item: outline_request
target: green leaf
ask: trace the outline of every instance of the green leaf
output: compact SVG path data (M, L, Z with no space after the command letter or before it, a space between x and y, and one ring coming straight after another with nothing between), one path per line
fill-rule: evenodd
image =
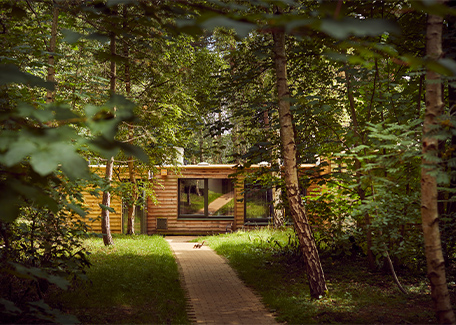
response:
M18 197L9 187L5 186L0 186L0 189L2 194L0 197L0 205L2 208L0 215L0 219L5 222L13 222L19 215L19 201Z
M115 213L115 210L111 207L109 207L100 203L99 204L100 208L104 210L107 210L112 213Z
M6 65L2 64L4 65L0 65L0 85L4 85L12 83L27 84L33 87L42 87L50 90L54 90L54 83L44 81L44 80L29 73L23 72L16 66L10 64Z
M217 16L206 20L200 25L205 29L212 30L218 27L222 26L231 29L235 30L235 31L239 37L243 38L249 35L256 27L256 25L249 23L237 21L223 16Z
M9 150L5 153L3 157L0 156L0 162L2 162L8 167L18 164L20 162L26 157L35 152L37 148L35 144L31 142L26 138L20 138L10 146Z
M107 36L103 34L99 33L92 33L85 38L91 40L96 40L100 42L101 43L105 43L109 42L110 38Z
M451 15L455 16L456 14L456 10L442 3L440 3L436 1L422 0L424 1L411 1L410 4L415 10L419 11L423 11L428 14L431 14L440 16L445 17L449 15Z
M345 54L343 54L331 51L328 51L323 54L331 60L339 62L347 62L348 60L348 56Z
M90 174L87 161L74 151L74 148L68 146L65 150L66 153L62 155L60 161L62 165L61 169L70 180L75 180L79 178L88 178Z
M57 169L59 161L59 153L55 152L48 147L36 151L32 154L30 159L30 163L32 167L39 175L44 176L48 175Z
M70 30L66 29L62 29L61 31L63 35L64 36L63 41L68 43L71 44L76 43L83 35L77 32Z
M23 103L22 103L18 105L18 111L22 116L26 117L35 117L38 121L42 122L46 122L52 120L54 116L53 117L53 112L48 110L47 108L43 109L38 109L30 105Z
M135 3L135 1L131 0L108 0L106 4L107 7L110 7L122 4L128 4Z
M53 275L48 275L46 278L49 282L56 285L60 288L64 290L67 290L70 284L70 282L64 278L59 276Z
M345 39L352 35L360 37L369 36L376 36L381 35L386 32L393 33L399 33L399 30L395 24L389 21L378 19L363 19L365 20L350 18L345 18L341 20L327 19L323 19L320 24L319 29L332 37L339 39Z
M79 118L81 117L69 109L64 107L53 107L54 109L55 115L55 119L58 120L65 120Z
M119 147L118 145L119 143L115 141L109 141L103 137L98 137L94 139L93 139L88 142L90 149L101 154L104 158L109 158L115 156L116 156L119 151Z
M36 267L27 267L23 265L12 262L8 262L16 268L16 272L25 277L36 279L45 279L51 283L57 285L60 289L66 290L70 284L69 281L62 277L50 274L44 270Z
M23 9L19 7L14 5L12 8L11 16L17 18L21 19L26 18L27 18L27 12Z
M14 315L21 313L21 309L18 308L14 303L14 302L7 300L3 298L0 298L0 305L2 305L6 313Z
M149 158L145 151L141 148L137 146L132 145L123 143L121 143L121 149L128 155L132 155L143 161L147 163L149 160Z
M85 211L79 206L75 204L69 203L66 204L66 205L68 209L73 211L82 217L85 217L87 214L87 212Z
M445 73L441 73L448 76L455 76L456 74L456 63L454 60L446 58L436 61L442 67L443 67Z
M87 124L94 135L100 135L107 139L113 139L115 136L117 132L118 120L113 118L111 119L101 119L93 121L88 122Z

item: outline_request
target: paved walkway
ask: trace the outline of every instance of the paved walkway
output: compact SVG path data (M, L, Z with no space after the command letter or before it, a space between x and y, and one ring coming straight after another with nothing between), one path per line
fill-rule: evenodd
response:
M188 243L193 237L169 236L165 238L170 244L175 254L189 299L188 313L192 322L199 324L276 324L274 317L266 309L259 299L238 277L225 260L208 247L204 245L201 249L193 248L196 243Z

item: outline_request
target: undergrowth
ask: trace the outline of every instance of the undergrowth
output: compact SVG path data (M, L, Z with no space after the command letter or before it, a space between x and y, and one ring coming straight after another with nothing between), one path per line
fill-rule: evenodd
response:
M366 266L368 262L360 255L332 257L328 254L321 258L328 288L328 295L316 301L310 298L303 259L300 254L298 242L291 229L274 230L268 229L243 232L205 237L210 247L228 259L230 264L247 285L255 289L262 297L263 301L276 315L278 321L291 323L431 323L435 321L428 285L424 274L416 275L402 274L400 280L409 292L406 296L398 290L390 274L380 272L369 272Z

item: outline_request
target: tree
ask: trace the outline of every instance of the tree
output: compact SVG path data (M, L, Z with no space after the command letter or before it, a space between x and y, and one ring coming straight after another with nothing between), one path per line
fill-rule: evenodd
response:
M0 240L2 247L0 254L0 287L9 289L2 293L0 313L2 321L27 323L42 322L72 323L78 321L51 309L41 300L50 284L67 289L75 275L81 274L88 262L85 248L81 244L81 237L88 232L87 225L81 220L85 215L83 204L82 189L90 187L92 180L85 157L86 152L118 151L121 147L129 154L133 154L133 147L119 143L113 138L121 121L133 120L132 110L118 97L113 96L109 102L100 107L79 102L72 109L60 103L66 101L71 94L64 91L48 97L50 101L45 100L48 91L54 92L54 84L41 79L48 75L49 53L56 55L67 46L58 43L57 16L60 20L58 25L68 27L68 15L54 7L58 4L51 1L0 3L3 32L0 51L0 187L1 191L0 202L4 208L0 218ZM49 75L56 75L57 83L65 71L56 67ZM115 106L119 108L116 117L107 113ZM51 62L50 66L69 63L64 58L60 62ZM55 48L47 46L47 41L52 39Z
M48 72L46 80L49 82L55 82L55 58L54 53L56 49L57 33L57 29L59 13L59 8L54 3L51 31L51 37L49 41L50 42L48 52L50 52L48 62ZM55 94L55 90L47 90L46 103L50 103L54 101Z
M102 223L101 224L103 237L103 241L106 247L114 244L110 228L109 210L110 206L110 201L111 195L109 187L103 191L102 208L101 219ZM110 70L110 92L112 97L116 92L116 80L117 76L116 67L116 63L115 59L116 55L116 34L114 31L110 31L110 53L111 57ZM106 165L105 174L105 178L106 186L111 187L114 161L114 157L110 157L107 161ZM114 8L112 15L115 16L116 12ZM117 110L114 106L114 112Z
M300 194L296 156L296 149L295 138L292 115L290 109L290 93L288 89L286 66L285 35L283 29L277 29L273 31L274 47L274 61L276 73L280 127L280 132L282 148L282 155L284 166L285 186L289 209L294 222L294 226L299 239L306 265L306 272L308 279L311 297L318 299L326 294L327 289L323 271L313 235Z
M456 320L452 309L446 280L445 267L440 238L438 209L437 198L437 182L435 174L438 168L433 157L437 156L439 148L439 141L435 134L435 129L439 122L439 118L442 114L444 105L442 99L441 76L436 72L428 68L426 75L427 79L426 88L426 109L423 127L423 163L421 183L421 205L422 223L425 246L425 251L427 263L427 272L431 285L431 295L434 302L437 318L440 323L456 323ZM443 17L433 14L429 14L427 23L426 38L426 53L429 58L435 60L439 59L442 54L442 35Z

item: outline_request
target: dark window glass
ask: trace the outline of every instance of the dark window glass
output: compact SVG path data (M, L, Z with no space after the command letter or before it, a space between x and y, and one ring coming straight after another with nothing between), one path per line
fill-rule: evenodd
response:
M206 188L204 179L179 179L179 216L205 216L205 195L206 197L205 188Z
M179 179L179 217L234 217L234 187L230 179Z
M267 221L271 219L273 211L273 203L272 190L264 188L258 185L250 185L246 184L245 189L244 197L245 207L245 217L246 221Z

